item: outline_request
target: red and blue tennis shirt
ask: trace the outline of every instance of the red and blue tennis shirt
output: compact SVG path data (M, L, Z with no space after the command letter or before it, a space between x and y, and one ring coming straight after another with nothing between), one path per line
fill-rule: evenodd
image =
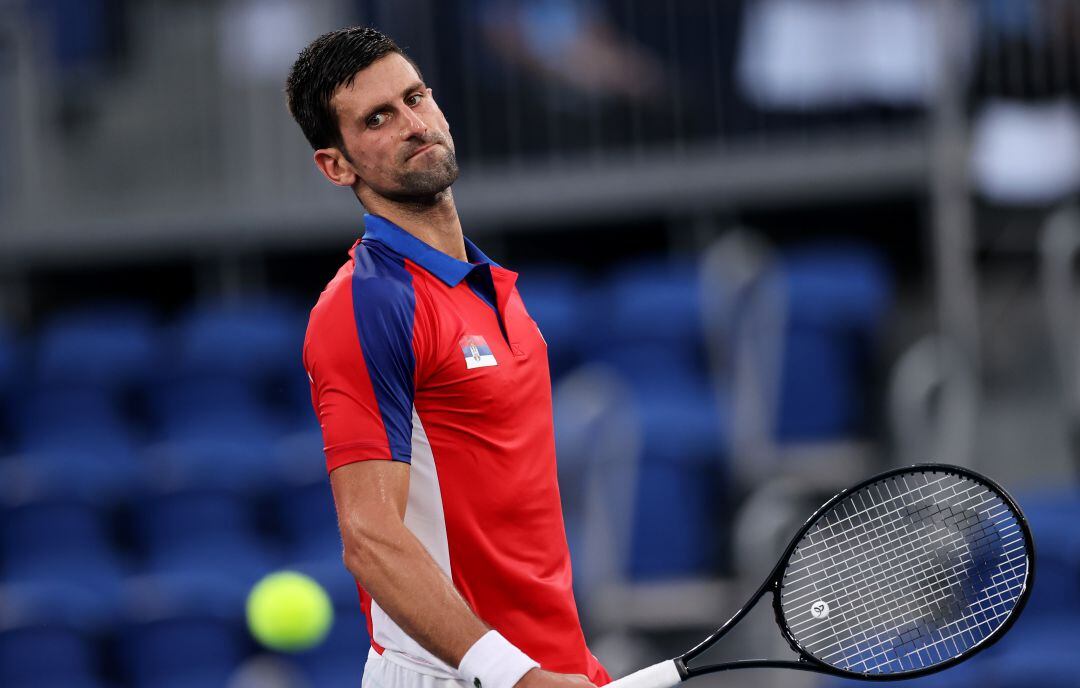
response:
M467 263L436 250L382 217L365 215L365 232L312 310L303 348L304 363L312 382L312 401L322 427L328 471L358 460L394 460L411 464L405 521L478 616L549 671L584 674L599 685L610 679L586 646L572 591L570 561L557 482L550 381L546 345L515 287L517 274L492 262L466 238ZM457 679L457 672L409 638L361 587L359 592L375 651L422 673Z

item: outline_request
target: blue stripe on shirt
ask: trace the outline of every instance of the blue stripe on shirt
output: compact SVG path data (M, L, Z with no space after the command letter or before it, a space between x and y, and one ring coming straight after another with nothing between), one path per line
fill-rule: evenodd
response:
M357 246L352 284L353 307L360 344L386 433L392 459L410 463L414 396L414 373L416 365L413 338L415 298L412 276L404 266L404 259L376 245L362 243Z

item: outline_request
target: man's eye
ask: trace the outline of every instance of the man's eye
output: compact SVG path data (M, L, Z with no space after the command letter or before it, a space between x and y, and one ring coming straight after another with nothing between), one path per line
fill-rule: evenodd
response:
M406 103L410 106L414 106L420 103L423 97L421 93L416 93L411 95L406 99Z
M372 129L381 125L385 122L386 118L385 113L378 113L371 116L367 121L367 126Z

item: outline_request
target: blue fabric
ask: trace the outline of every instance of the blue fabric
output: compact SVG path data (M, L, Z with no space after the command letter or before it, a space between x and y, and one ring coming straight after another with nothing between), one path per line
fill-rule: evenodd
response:
M504 339L507 339L505 323L497 305L497 295L490 268L487 264L480 263L466 276L466 281L472 292L486 304L491 309L497 320Z
M415 353L413 347L415 299L411 275L405 267L402 258L378 244L366 243L355 250L355 264L352 282L354 315L361 349L386 433L392 458L406 463L411 462L411 445L414 390Z
M482 263L498 266L467 238L464 239L467 261L460 261L435 249L388 220L377 215L365 214L364 219L365 230L363 240L365 244L371 241L379 242L398 254L410 260L433 274L449 286L453 287L460 283L474 268L475 264Z
M471 290L487 305L493 309L498 316L497 303L497 295L490 271L482 263L476 269L472 270L466 278L466 280Z

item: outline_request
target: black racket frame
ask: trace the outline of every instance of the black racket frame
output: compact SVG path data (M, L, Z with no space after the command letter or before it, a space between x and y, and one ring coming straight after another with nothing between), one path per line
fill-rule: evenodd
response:
M1027 520L1019 506L1003 488L992 480L967 468L939 463L927 463L895 468L867 479L834 495L807 519L785 550L765 582L731 618L702 642L673 660L683 680L702 675L737 669L758 668L783 668L813 672L847 678L880 681L905 680L937 672L958 664L997 642L1011 627L1024 609L1034 583L1035 567L1035 546ZM924 473L947 473L971 479L982 483L994 490L1015 513L1027 547L1028 567L1025 587L1005 623L973 647L953 658L923 669L889 674L874 674L842 670L821 662L801 647L789 629L782 611L780 593L783 575L789 558L802 538L826 512L849 495L877 482L894 476L913 472ZM699 656L726 634L754 608L764 595L773 592L773 605L776 621L785 640L799 656L796 661L763 659L737 661L688 668L688 663Z

